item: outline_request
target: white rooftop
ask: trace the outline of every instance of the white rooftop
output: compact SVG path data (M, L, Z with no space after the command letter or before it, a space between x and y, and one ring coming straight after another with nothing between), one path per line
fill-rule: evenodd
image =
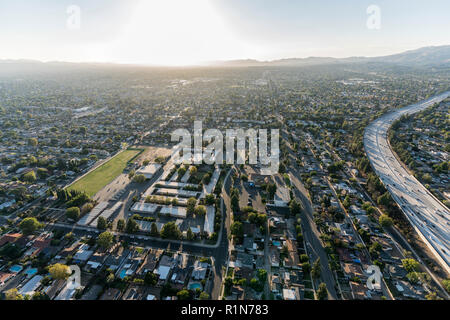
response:
M158 207L158 205L149 203L141 202L136 202L131 209L132 212L143 213L155 213Z
M174 217L186 218L187 214L187 211L185 207L171 206L163 206L161 209L161 214L165 214Z
M161 164L160 164L153 163L146 166L140 168L136 173L136 174L140 175L140 174L144 175L147 179L151 179L153 176L162 166Z
M206 208L206 212L204 226L204 232L207 232L208 234L212 234L214 231L215 209L215 207L213 206L207 206Z

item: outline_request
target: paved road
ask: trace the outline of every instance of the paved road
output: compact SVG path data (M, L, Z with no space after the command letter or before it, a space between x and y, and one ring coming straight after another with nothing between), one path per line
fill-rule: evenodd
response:
M306 196L308 193L301 181L297 163L295 162L296 156L292 149L288 148L291 158L291 164L288 169L290 180L294 187L293 189L294 197L300 200L304 209L302 216L302 230L306 245L306 250L310 258L311 266L319 257L322 271L320 276L327 287L329 300L337 300L339 297L336 289L337 285L329 265L328 257L320 239L320 233L314 221L312 204L310 199ZM290 146L286 134L284 134L284 138L288 146Z
M450 273L450 210L431 194L405 167L396 157L389 144L387 134L393 122L403 116L421 111L445 99L450 96L450 91L384 115L370 124L365 130L364 139L364 147L372 167L403 212L413 227L434 254L449 275Z
M321 269L322 269L321 276L322 280L326 283L329 295L328 300L334 300L338 299L336 288L336 283L332 272L329 267L328 257L324 249L320 239L320 233L315 224L313 216L313 209L310 200L305 195L306 190L300 181L294 174L290 174L291 181L295 188L293 188L294 196L301 201L305 210L302 216L302 229L307 248L306 249L311 259L311 264L320 257Z
M212 300L218 300L221 294L222 283L224 274L222 272L222 268L227 266L228 264L230 248L228 237L230 230L231 208L230 199L228 194L231 186L230 177L232 170L229 170L224 180L224 184L222 188L221 210L222 216L222 227L217 244L217 248L212 255L214 259L214 276L213 287L211 292L211 296Z
M216 244L193 243L176 240L170 240L153 237L141 234L132 235L115 231L109 231L120 238L120 240L125 240L130 243L136 243L143 246L152 247L156 247L164 249L169 248L174 251L183 251L200 256L210 256L214 258L213 269L213 280L210 288L212 300L217 300L220 294L220 290L222 282L222 267L226 266L229 253L229 245L228 238L230 221L229 220L229 198L227 194L230 184L230 175L231 171L229 171L224 181L223 194L224 201L222 200L221 208L222 212L222 225L218 240ZM96 227L90 226L82 226L59 223L48 224L49 229L55 228L67 230L79 236L97 236L100 232Z

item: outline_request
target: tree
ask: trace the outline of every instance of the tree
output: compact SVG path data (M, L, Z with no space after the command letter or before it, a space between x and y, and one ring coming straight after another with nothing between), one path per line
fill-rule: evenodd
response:
M68 196L67 200L64 201L68 201L66 203L67 207L81 207L85 204L89 202L91 200L89 196L84 192L80 192L72 190L67 196Z
M422 179L425 183L430 184L432 182L432 178L430 174L427 173L423 175L422 178Z
M14 289L10 289L5 292L5 300L23 300L23 296L18 292L17 288L12 288Z
M317 292L317 299L320 300L326 300L328 296L328 293L327 288L325 283L320 283Z
M273 199L275 194L277 190L277 185L273 183L271 183L267 185L266 190L267 191L269 195L269 199Z
M210 173L206 173L203 177L202 179L202 183L205 185L208 185L210 183L211 179L211 175Z
M80 215L80 209L77 207L71 207L66 210L66 214L67 218L75 221L78 220L78 219Z
M135 176L135 171L133 168L128 174L128 178L131 179Z
M250 287L255 290L255 291L260 292L262 291L264 287L264 283L263 283L256 278L252 278L250 281Z
M65 240L69 241L73 241L74 237L75 237L73 233L74 232L71 232L67 233L64 237Z
M315 279L319 278L321 275L321 271L320 258L318 258L313 264L311 272L311 276Z
M107 222L105 218L103 217L99 217L97 221L97 228L100 230L106 230L107 228Z
M229 276L225 278L224 285L224 295L227 296L231 295L231 289L233 285L233 279Z
M179 170L178 168L178 173L179 177L185 176L183 175L185 174L187 170L184 166L180 166Z
M347 209L349 208L351 204L351 200L349 196L347 195L344 200L343 202L343 206Z
M383 206L388 207L391 201L392 200L389 192L385 192L384 194L378 197L377 202L378 204Z
M298 202L294 199L293 199L290 204L290 211L291 215L296 215L300 213L302 208L299 202Z
M43 227L43 223L42 225L36 218L32 217L28 217L28 218L23 219L18 226L19 226L20 230L26 235L29 235L33 233L37 230Z
M29 138L28 141L28 145L33 146L31 147L36 147L38 144L38 140L35 138Z
M146 181L146 177L142 174L141 174L134 176L133 181L133 182L140 183L144 183Z
M389 227L393 225L393 219L391 218L387 215L386 214L382 214L379 218L379 222L381 226L385 228Z
M138 224L133 218L129 218L126 225L126 233L133 234L139 231L140 229Z
M49 272L51 276L53 279L64 280L68 278L71 275L70 268L66 265L58 263L55 264L50 266L49 268Z
M195 166L191 166L189 170L191 175L195 175L197 172L197 167Z
M200 205L195 208L195 215L199 216L203 216L202 217L206 215L206 210L205 206L201 205Z
M214 205L215 201L215 197L214 194L207 194L205 198L205 201L207 205Z
M208 300L209 298L209 294L203 291L203 293L202 291L199 297L200 300Z
M97 243L101 248L106 250L106 249L110 248L113 242L113 234L107 231L106 231L102 233L98 236L98 237Z
M369 253L370 253L372 257L378 257L379 254L382 250L382 245L378 242L374 241L376 242L371 243L373 244L369 247Z
M231 206L233 211L235 212L239 211L240 207L239 206L239 195L235 194L234 193L231 197Z
M265 282L267 279L267 271L264 269L258 269L257 274L258 279L262 282Z
M425 296L427 300L441 300L443 299L439 297L436 292L431 292Z
M288 247L285 245L283 245L282 250L281 248L280 255L283 257L287 257L289 253Z
M172 221L173 222L169 222L164 225L161 230L161 237L164 239L180 239L181 237L181 232L176 224Z
M307 254L301 254L300 256L299 254L299 259L301 263L308 262L309 260L309 258Z
M190 298L190 294L188 290L184 289L182 290L178 292L177 291L177 296L179 300L188 300Z
M403 268L409 273L410 272L417 272L419 269L420 264L415 260L411 258L409 258L401 260Z
M7 243L7 244L3 246L0 250L0 257L4 258L5 257L11 260L17 259L21 257L22 255L22 250L17 246L11 243Z
M147 272L144 278L144 283L149 286L153 286L157 284L158 279L158 275L153 273L153 272L148 271L150 272Z
M187 231L187 238L190 242L191 241L193 240L195 236L190 227Z
M187 214L191 215L194 214L195 210L195 209L197 202L196 198L192 197L187 200Z
M109 273L107 277L106 278L106 283L108 284L112 284L114 282L115 278L114 274L113 273Z
M33 183L37 180L36 175L34 171L30 171L26 173L22 176L22 179L24 182Z
M157 226L155 222L154 221L151 225L150 235L154 237L158 237L159 236L159 232L157 228Z
M450 279L445 279L447 280L443 280L443 282L442 282L445 289L449 294L450 292Z
M430 280L430 279L427 273L413 272L411 272L407 274L407 277L410 282L414 284L416 284L420 282L424 283L428 283Z
M242 237L244 232L242 223L238 221L235 221L231 226L230 231L231 229L231 234L236 237Z
M119 219L117 222L117 230L121 232L122 231L125 229L125 223L124 219Z
M50 299L46 293L38 292L34 292L31 298L31 300L43 301L41 300L50 300Z

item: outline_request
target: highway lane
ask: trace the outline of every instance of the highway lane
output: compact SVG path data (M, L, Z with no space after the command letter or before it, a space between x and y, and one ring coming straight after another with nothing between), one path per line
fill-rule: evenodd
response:
M390 226L392 227L385 228L386 234L390 242L396 246L399 252L403 252L404 249L412 253L413 257L419 262L434 281L436 285L440 288L443 294L450 300L450 296L444 288L439 280L436 276L427 266L422 260L421 258L400 232L395 226ZM383 213L378 207L378 206L362 186L358 177L352 172L348 169L343 171L349 179L354 178L359 187L358 191L359 190L363 196L366 201L369 201L376 210L377 218L379 218ZM335 156L338 161L342 161L342 158L336 153L332 151L332 147L328 144L327 144L329 152ZM408 257L402 253L402 254L403 259Z
M388 131L394 121L405 115L416 113L444 100L450 96L450 91L444 93L420 102L386 114L374 121L366 128L364 136L364 147L372 167L414 228L421 238L435 255L446 271L450 275L450 210L431 194L415 177L411 175L401 162L397 159L388 141Z

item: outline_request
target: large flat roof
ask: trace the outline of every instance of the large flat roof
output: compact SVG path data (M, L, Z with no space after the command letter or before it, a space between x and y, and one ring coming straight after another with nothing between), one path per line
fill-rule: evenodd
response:
M137 202L132 206L131 210L132 212L141 213L155 213L158 207L158 205L156 204L141 202Z
M161 214L165 214L174 217L186 218L187 214L187 211L185 207L171 206L163 206L161 209Z
M207 206L206 208L206 212L204 226L204 232L207 232L208 234L212 234L214 231L215 209L215 207L213 206Z
M153 163L146 166L144 166L137 170L136 174L153 175L163 166L160 164Z

